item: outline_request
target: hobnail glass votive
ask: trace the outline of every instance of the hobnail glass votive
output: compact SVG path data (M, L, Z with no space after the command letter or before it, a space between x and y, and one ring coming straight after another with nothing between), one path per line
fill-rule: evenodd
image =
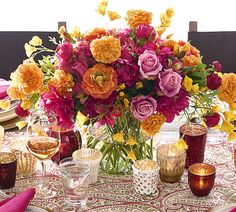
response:
M93 184L97 182L98 178L99 165L102 158L102 154L99 150L95 149L85 148L81 148L83 149L75 150L77 151L73 152L72 157L75 159L86 160L90 164L90 168L89 175L87 181L89 184Z
M152 160L145 159L141 160L136 160L132 166L133 172L133 185L136 192L143 195L150 195L156 193L157 189L158 167L157 162Z
M173 144L166 144L159 146L157 149L157 160L158 162L160 167L159 172L159 176L162 182L173 183L178 182L183 174L186 160L186 154L185 150L181 149L179 149Z

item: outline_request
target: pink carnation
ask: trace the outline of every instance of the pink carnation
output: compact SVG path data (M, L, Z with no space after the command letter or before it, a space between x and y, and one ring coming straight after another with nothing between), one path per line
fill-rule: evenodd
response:
M63 43L58 45L57 49L56 50L56 56L57 56L59 60L67 61L72 57L73 51L73 47L71 43L67 41L66 41Z

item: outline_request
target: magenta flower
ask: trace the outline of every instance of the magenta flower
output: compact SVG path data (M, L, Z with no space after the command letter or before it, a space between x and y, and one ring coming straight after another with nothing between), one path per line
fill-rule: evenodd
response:
M214 127L219 123L220 119L220 115L218 113L214 112L213 114L207 115L203 117L204 120L207 126L211 128L212 127Z
M141 121L143 121L155 112L157 107L157 103L155 99L153 97L149 96L137 96L133 98L131 102L131 106L130 108L132 113L134 117Z
M18 103L15 109L15 112L17 116L21 117L25 117L29 115L30 114L28 110L24 110L21 106L21 102L19 103Z
M157 57L155 52L154 51L146 50L144 53L139 56L138 64L140 67L139 71L140 71L141 76L145 79L155 79L158 73L162 70L162 66Z
M216 60L217 61L213 61L212 64L214 67L216 71L221 72L222 70L222 66L220 62Z
M207 85L210 90L215 90L221 86L222 79L216 74L212 73L210 73L207 77Z
M168 97L172 97L176 95L180 90L181 86L182 78L178 73L173 71L172 69L169 69L159 73L158 78L158 80L159 82L157 87L156 85L157 93L160 93L161 91L161 94L166 96Z
M166 118L168 123L172 122L175 117L175 115L179 115L179 113L189 106L188 96L189 94L183 89L181 89L177 95L173 97L160 96L157 100L157 111L162 113Z
M56 49L56 56L57 56L59 60L67 61L72 57L73 51L73 47L71 43L67 41L66 41L63 43L58 45L58 47Z
M59 95L54 87L50 87L50 92L43 93L41 96L41 100L40 105L45 107L46 110L50 110L54 112L57 115L58 125L66 129L69 129L73 127L73 123L74 109L75 109L74 105L74 101L72 97L69 93L64 96Z
M130 62L128 63L132 63L136 62L137 59L134 57L134 53L130 48L126 47L122 49L121 53L121 57L119 57L125 60L127 60Z
M138 27L136 29L136 36L138 39L153 40L155 39L156 35L155 29L152 26L144 24L140 24L142 25L138 25Z
M72 67L73 71L72 73L77 79L78 80L81 82L84 74L85 72L88 68L87 62L84 60L79 60L81 61L76 61L73 65Z

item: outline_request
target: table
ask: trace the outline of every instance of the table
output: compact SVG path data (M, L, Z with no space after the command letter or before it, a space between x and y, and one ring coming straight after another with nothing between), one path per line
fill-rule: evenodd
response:
M177 211L205 211L212 207L225 205L236 202L236 177L235 168L233 162L233 152L232 143L226 142L221 142L223 143L213 144L207 143L205 155L205 162L212 164L216 167L216 178L215 185L209 196L203 197L197 197L192 194L188 186L187 177L187 169L184 173L180 182L172 184L163 183L159 179L158 186L158 192L152 196L143 196L136 193L132 186L132 176L113 176L105 174L101 172L99 176L98 182L94 185L89 186L88 194L89 198L88 204L84 211L89 212L101 211L105 212L112 211L135 211L152 212ZM62 211L63 199L63 190L61 180L57 173L56 165L50 165L50 169L46 178L47 184L57 189L57 195L56 197L44 200L36 198L32 200L31 204L49 208L56 212L58 211ZM26 188L32 187L37 184L41 177L39 176L33 176L29 178L21 178L17 179L15 187L9 191L15 193L19 192ZM17 133L6 133L5 145L9 145L9 136L17 136Z

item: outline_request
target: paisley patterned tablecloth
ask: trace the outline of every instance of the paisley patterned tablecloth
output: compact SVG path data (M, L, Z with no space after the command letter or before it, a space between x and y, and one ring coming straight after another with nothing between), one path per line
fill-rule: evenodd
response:
M184 173L180 182L172 184L169 184L158 181L158 191L155 195L149 196L143 196L136 193L133 188L132 183L132 176L113 176L100 173L98 181L96 184L90 186L88 191L89 201L84 211L91 212L100 211L104 212L113 211L132 211L136 212L141 211L145 212L160 211L205 211L213 207L225 205L232 203L236 203L236 174L233 162L233 150L232 143L224 142L216 144L207 144L205 155L205 162L212 164L216 167L216 178L214 188L208 196L204 197L197 197L192 194L189 188L187 178L187 169ZM46 207L52 209L52 211L63 211L63 190L60 177L57 174L59 169L53 163L47 166L48 170L48 174L44 181L57 192L56 197L44 200L36 197L32 201L33 205ZM18 178L15 187L8 192L18 193L26 188L35 186L41 178L40 176L35 176L28 178ZM8 133L5 140L5 145L9 144L8 136L17 135L10 133Z

